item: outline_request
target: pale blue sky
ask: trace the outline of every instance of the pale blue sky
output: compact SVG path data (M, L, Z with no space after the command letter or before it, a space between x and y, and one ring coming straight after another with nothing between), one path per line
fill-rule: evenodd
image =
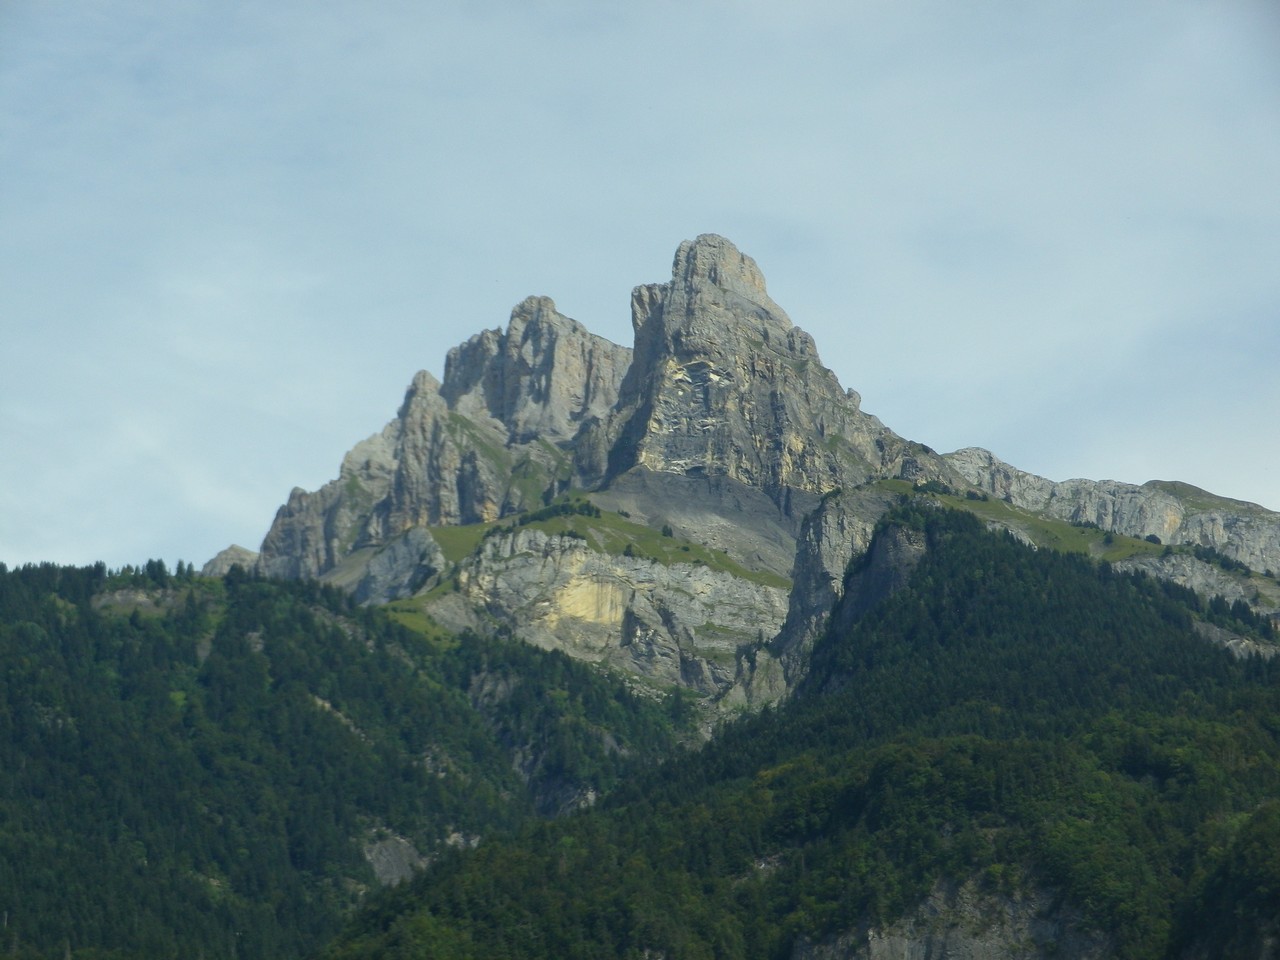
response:
M255 548L293 485L314 489L335 476L344 451L391 419L415 371L442 372L445 350L481 329L501 326L524 295L544 294L600 335L629 344L628 294L635 284L666 280L677 244L702 232L722 232L759 262L775 300L815 338L824 360L891 429L942 450L981 444L1016 465L1053 478L1180 479L1280 510L1280 12L1273 2L888 3L636 2L299 3L0 0L0 561L139 562L151 557L202 562L231 541Z

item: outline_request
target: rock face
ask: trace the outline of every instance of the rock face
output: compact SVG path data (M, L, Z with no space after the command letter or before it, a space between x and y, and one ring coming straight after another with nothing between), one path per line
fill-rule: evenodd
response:
M884 928L868 925L822 943L798 942L792 953L793 960L977 960L1039 960L1054 957L1069 957L1081 960L1111 956L1112 948L1106 937L1085 928L1079 916L1048 891L1033 889L1013 894L985 891L979 882L972 880L961 884L941 882L911 914Z
M233 545L219 552L216 556L206 563L202 569L201 574L208 577L221 577L226 575L233 566L239 565L248 570L254 569L257 563L259 555L255 552L238 545Z
M1280 571L1280 514L1249 503L1221 498L1185 483L1152 481L1139 486L1111 481L1075 479L1057 483L1017 469L979 448L967 448L945 456L945 460L972 486L1030 511L1061 520L1092 523L1105 530L1137 538L1158 537L1161 543L1207 546L1260 572L1270 569Z
M702 565L678 563L667 565L649 559L610 555L586 540L525 529L491 538L456 571L457 591L428 607L440 621L458 627L480 628L485 617L510 627L515 635L539 647L562 650L577 658L609 666L662 683L688 686L708 695L718 695L732 686L743 668L741 658L775 635L786 613L788 594L782 587L767 586Z
M875 562L847 581L849 564L867 550L877 521L909 484L1002 499L1037 518L1095 525L1118 534L1209 547L1258 571L1280 570L1280 515L1174 483L1052 482L1004 464L988 452L970 448L943 457L890 431L822 364L812 339L771 299L757 264L720 236L705 235L679 245L666 283L639 286L631 293L634 351L594 336L541 296L517 304L505 330L485 330L449 352L442 383L425 371L414 376L396 418L345 455L337 478L314 493L295 489L281 507L258 554L224 552L206 570L219 573L238 561L274 577L321 577L372 603L409 598L446 625L515 635L620 670L657 687L683 684L730 710L771 702L803 679L811 647L846 589L873 594ZM669 535L671 550L648 556L622 552L617 525L522 529L481 537L497 521L563 502L569 493L629 523L627 537ZM1271 609L1280 608L1280 585L1222 577L1213 565L1181 556L1133 560L1152 573Z
M407 839L393 835L382 839L372 840L364 845L363 854L370 865L378 882L384 886L394 886L412 878L416 872L422 869L428 862Z
M867 415L821 363L811 336L797 328L769 296L757 265L721 237L704 236L678 247L669 284L637 287L631 296L636 359L622 384L616 409L589 430L576 458L580 480L587 486L605 484L635 467L692 477L727 477L761 491L780 504L793 491L821 494L840 486L855 486L875 477L897 474L916 449Z
M831 614L847 589L847 571L854 558L863 555L871 544L876 522L893 504L893 496L887 492L868 488L825 497L817 508L806 519L799 535L793 574L794 583L786 620L772 646L783 665L788 687L794 687L805 675L812 646L827 628Z
M631 351L594 336L576 322L558 313L552 300L544 297L529 297L514 309L506 332L486 331L450 351L446 362L445 381L439 392L450 409L476 422L493 421L494 428L507 434L507 443L524 444L540 439L558 444L572 440L584 419L605 416L617 401L620 383L630 364Z
M355 552L379 547L414 527L482 522L542 504L544 497L568 486L570 455L561 448L571 442L580 422L612 407L632 352L587 332L579 323L559 314L548 298L528 298L514 309L506 332L487 330L449 352L443 385L425 370L415 375L396 418L379 433L358 444L343 460L338 479L312 494L296 488L278 514L262 546L259 569L269 576L318 578L334 570ZM373 584L370 596L386 591Z

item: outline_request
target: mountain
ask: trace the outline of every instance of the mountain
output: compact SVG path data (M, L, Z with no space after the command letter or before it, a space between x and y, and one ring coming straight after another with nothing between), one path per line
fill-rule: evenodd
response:
M1280 646L1277 642L1276 514L1173 482L1046 481L973 449L942 455L890 432L822 365L812 342L770 298L757 265L720 237L680 245L670 281L633 292L634 350L600 340L539 297L521 302L506 329L481 333L450 353L443 380L416 375L396 419L348 453L333 484L291 494L257 553L232 547L204 569L29 566L0 573L0 949L22 958L266 957L755 958L822 960L932 956L1177 960L1275 956L1280 928Z
M843 591L844 568L866 549L876 522L904 493L918 489L954 500L1034 544L1077 549L1271 612L1280 611L1280 588L1266 572L1280 570L1280 514L1175 483L1125 484L1079 480L1056 483L1023 472L976 448L940 455L889 430L823 365L813 341L770 297L757 264L722 237L707 234L678 246L669 282L639 286L631 294L634 348L613 345L557 312L551 299L531 297L515 307L506 329L481 332L449 353L442 383L424 371L414 377L396 419L346 454L336 480L311 493L294 489L257 553L220 554L205 572L222 573L236 560L272 577L315 577L349 590L361 601L398 604L453 629L510 633L528 642L623 671L660 692L679 685L697 692L719 715L778 701L804 677L809 651Z

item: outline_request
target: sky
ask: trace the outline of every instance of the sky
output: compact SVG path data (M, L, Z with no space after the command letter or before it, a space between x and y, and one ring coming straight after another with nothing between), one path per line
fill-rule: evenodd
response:
M724 234L759 263L773 299L815 339L824 362L893 431L942 451L981 445L1015 466L1052 479L1176 480L1280 509L1280 4L1247 0L1008 2L597 0L363 0L358 4L293 0L0 0L0 562L137 564L152 558L201 564L231 542L256 549L293 486L311 490L336 477L343 453L392 419L416 370L442 375L446 350L484 329L502 327L521 298L545 294L595 333L629 346L631 287L668 280L677 244L705 232Z

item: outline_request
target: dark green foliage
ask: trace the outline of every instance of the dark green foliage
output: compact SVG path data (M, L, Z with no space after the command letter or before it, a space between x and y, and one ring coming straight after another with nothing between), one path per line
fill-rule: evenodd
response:
M513 532L519 527L564 516L583 516L598 519L601 515L600 509L589 501L584 499L566 499L535 510L522 513L512 522L490 528L485 533L485 538ZM569 530L560 535L581 539L586 539L574 531Z
M1200 599L1186 589L990 535L974 517L910 503L886 521L923 532L930 548L904 589L828 635L815 647L808 681L789 705L732 723L704 750L652 767L693 713L686 695L651 703L577 662L496 637L435 646L330 589L262 581L237 568L223 582L198 579L188 567L0 569L0 893L8 952L21 957L287 957L324 948L328 957L789 957L798 937L814 939L904 915L942 878L977 878L990 892L1042 886L1058 892L1111 938L1116 957L1256 956L1280 913L1280 662L1232 659L1194 634L1197 619L1266 641L1273 627L1242 603ZM359 846L384 829L439 857L416 881L373 896L332 946L321 948L372 881ZM553 821L533 816L572 808L588 792L605 798L591 810ZM486 838L474 851L437 845L453 832Z
M101 566L76 570L47 565L0 572L0 907L6 948L31 957L287 957L301 955L331 937L374 878L361 850L365 843L394 833L432 854L451 833L471 837L517 828L548 798L608 790L629 761L671 752L673 727L662 704L635 701L617 682L527 646L473 639L450 649L433 646L375 610L353 607L345 594L313 584L264 582L238 568L222 581L196 579L184 565L176 575L156 562L110 574ZM481 692L494 677L512 689L499 703Z
M600 509L593 504L586 500L566 500L520 515L517 523L521 526L554 518L560 516L570 516L577 515L598 518L602 515Z
M888 922L910 910L940 878L978 878L992 892L1036 885L1059 892L1110 938L1117 958L1170 956L1217 910L1221 956L1246 956L1278 909L1280 829L1280 663L1235 660L1197 637L1191 625L1205 611L1183 590L1071 556L1030 549L985 531L972 516L908 506L890 520L925 532L930 548L907 587L817 645L808 684L790 704L732 724L703 750L628 780L597 809L455 855L359 919L326 955L337 960L365 957L788 957L797 937L822 938L867 921Z
M1273 943L1280 930L1280 801L1269 799L1248 815L1230 840L1228 847L1203 885L1197 905L1180 932L1182 947L1197 950L1201 956L1223 956L1260 957L1268 954L1267 939Z
M937 479L931 479L921 482L917 482L914 486L915 492L945 495L955 495L954 489L947 484Z
M1198 559L1204 562L1214 564L1229 572L1235 571L1249 573L1251 569L1243 562L1228 557L1212 547L1198 545L1192 548L1193 555Z
M457 646L440 658L443 680L454 688L468 691L472 703L506 752L521 759L520 771L539 810L549 813L588 792L597 796L611 790L626 773L671 754L678 736L688 735L680 721L672 723L671 712L662 703L633 694L623 681L600 674L597 670L558 651L542 651L521 641L464 634Z

